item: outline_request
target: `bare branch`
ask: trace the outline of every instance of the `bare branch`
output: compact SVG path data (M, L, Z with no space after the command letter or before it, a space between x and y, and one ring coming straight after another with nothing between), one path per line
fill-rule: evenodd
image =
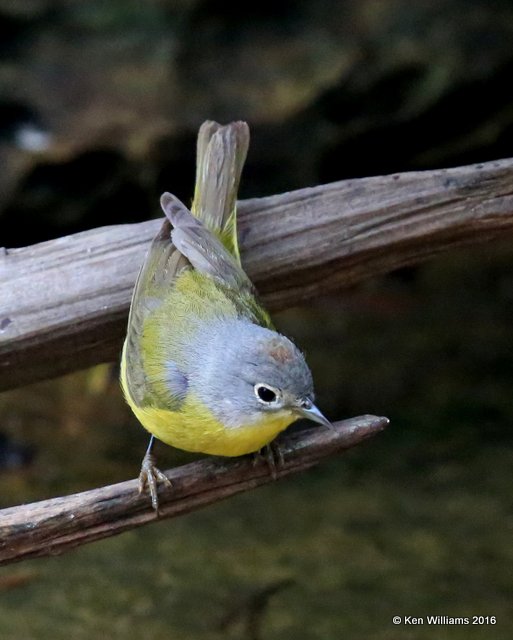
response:
M239 203L243 263L269 309L277 309L403 266L415 263L459 245L483 242L513 232L513 158L466 167L350 180ZM154 220L145 223L96 229L26 248L9 250L0 256L0 390L118 358L124 332L132 288L148 243L160 227L160 221Z
M0 566L27 558L60 554L83 544L111 536L156 520L149 496L138 494L136 479L76 494L0 510ZM168 471L166 475L172 480L172 488L159 487L160 519L175 517L244 491L269 483L272 479L265 461L260 459L256 464L250 455L234 459L208 458ZM333 430L317 427L286 434L280 441L280 448L284 455L284 464L277 469L278 478L310 468L325 458L354 446L384 429L388 423L387 419L374 416L362 416L334 424Z

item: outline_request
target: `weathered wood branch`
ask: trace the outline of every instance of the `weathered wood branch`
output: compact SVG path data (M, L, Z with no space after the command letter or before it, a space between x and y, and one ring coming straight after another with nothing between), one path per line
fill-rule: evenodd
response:
M409 173L344 181L269 197L240 202L240 231L244 266L270 309L277 309L403 266L415 263L459 245L483 242L513 231L513 158L453 169ZM148 244L160 225L160 219L140 224L100 228L25 248L6 250L0 257L0 390L118 358L133 285Z
M148 495L138 495L136 479L77 494L0 510L0 566L28 558L59 554L83 544L111 536L157 520ZM270 482L272 478L265 460L254 461L250 456L233 459L209 458L167 471L172 483L172 488L159 487L160 519L175 517L236 494ZM277 468L277 476L282 477L310 468L325 458L354 446L385 428L388 423L388 419L372 416L363 416L333 424L333 430L317 427L285 435L280 441L280 448L284 455L284 464Z

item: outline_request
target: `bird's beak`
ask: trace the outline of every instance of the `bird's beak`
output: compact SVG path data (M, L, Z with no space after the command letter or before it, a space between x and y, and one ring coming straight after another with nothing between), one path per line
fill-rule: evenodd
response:
M308 400L309 401L303 402L297 411L300 416L307 419L318 423L332 429L333 427L330 422L312 402Z

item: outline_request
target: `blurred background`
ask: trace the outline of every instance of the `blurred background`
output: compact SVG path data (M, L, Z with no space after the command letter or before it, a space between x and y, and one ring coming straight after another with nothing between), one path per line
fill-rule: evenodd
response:
M3 568L0 573L0 639L162 638L262 640L360 638L510 638L513 625L512 392L513 276L511 235L502 241L460 250L277 315L276 323L303 347L314 371L320 407L332 419L373 412L392 420L388 432L305 475L282 481L174 521L165 521L59 557ZM91 0L0 0L0 245L19 247L102 225L132 222L159 216L158 195L167 189L189 202L193 189L196 130L204 119L246 119L253 139L241 187L241 198L266 195L351 177L453 166L513 156L513 4L507 0L317 0L250 1L233 6L219 0ZM147 437L120 397L116 364L103 366L0 395L0 507L90 488L137 476ZM496 616L496 625L394 627L393 615ZM162 445L157 452L162 469L193 459Z

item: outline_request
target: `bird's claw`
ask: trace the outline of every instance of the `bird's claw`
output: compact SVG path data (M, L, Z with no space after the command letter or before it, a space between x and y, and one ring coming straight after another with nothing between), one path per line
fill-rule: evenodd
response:
M283 452L276 441L271 443L254 453L253 464L255 467L259 460L265 460L272 478L276 480L278 476L278 471L283 468L285 462Z
M151 453L147 453L143 459L139 476L139 494L141 494L147 487L150 493L152 506L158 516L159 511L158 492L157 494L159 481L170 488L172 484L168 477L155 466L155 458Z

